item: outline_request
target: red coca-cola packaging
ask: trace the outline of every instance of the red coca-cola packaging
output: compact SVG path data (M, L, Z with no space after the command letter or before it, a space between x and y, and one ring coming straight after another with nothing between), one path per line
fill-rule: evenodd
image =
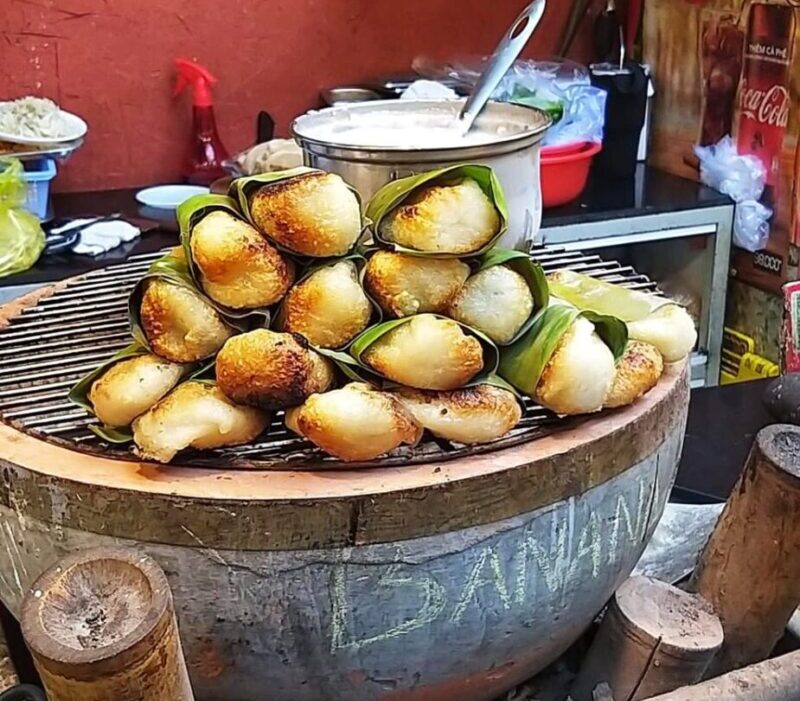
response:
M790 111L789 81L795 34L794 7L756 2L749 7L742 77L739 89L737 139L738 152L755 155L763 164L766 171L765 204L772 207L776 203L780 177L781 159Z
M754 254L736 249L731 263L739 279L778 294L783 284L797 276L797 250L794 246L800 243L800 185L794 186L800 174L800 154L797 149L800 132L800 61L799 0L649 0L645 5L644 42L645 60L652 66L659 93L654 115L651 164L685 177L700 178L692 147L718 142L724 135L732 134L740 153L754 154L764 164L767 175L764 202L774 210L767 248Z
M786 373L795 372L800 372L800 282L792 282L784 286L784 316L782 362L782 372Z

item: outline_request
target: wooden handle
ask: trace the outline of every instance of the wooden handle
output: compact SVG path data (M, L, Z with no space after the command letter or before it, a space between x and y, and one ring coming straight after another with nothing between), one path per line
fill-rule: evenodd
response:
M800 427L780 423L758 432L746 465L704 550L690 587L710 602L721 620L725 634L725 643L709 669L713 676L765 659L783 634L786 625L800 600L800 462Z
M164 573L150 557L133 551L111 548L86 551L62 559L41 576L24 598L21 611L22 630L50 701L194 701L182 652L170 590Z
M597 633L570 694L575 701L592 701L592 692L601 682L607 682L616 701L635 701L699 681L722 643L723 635L719 620L711 613L709 604L697 596L686 593L668 584L638 575L626 581L616 593Z

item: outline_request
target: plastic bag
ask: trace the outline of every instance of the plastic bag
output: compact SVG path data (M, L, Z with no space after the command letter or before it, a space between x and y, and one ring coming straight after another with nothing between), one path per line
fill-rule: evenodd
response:
M764 248L769 238L769 220L774 212L759 202L764 190L766 174L764 166L759 159L751 155L739 155L731 136L726 136L716 144L707 147L695 146L694 151L700 161L700 175L703 183L731 197L737 204L734 221L733 241L735 245L751 252L755 252Z
M22 164L18 159L0 159L0 277L28 270L37 261L45 246L45 235L36 216L27 211L23 207L26 200L27 185L23 177L24 171Z
M546 133L543 144L550 145L587 141L602 142L605 115L606 92L591 85L588 69L580 64L566 60L535 61L531 60L518 60L512 65L493 95L493 99L542 109L553 118L554 124ZM413 62L413 67L420 75L434 80L454 82L465 90L470 91L478 81L487 59L473 58L449 62L444 64L422 56Z
M556 145L587 141L588 142L601 143L603 139L607 93L602 89L586 85L574 85L564 90L564 113L561 120L554 124L546 133L543 141L543 145Z
M587 141L598 143L602 141L607 93L591 85L588 70L582 65L569 61L542 61L522 60L515 63L503 79L494 97L500 100L541 108L553 118L554 124L547 132L543 141L544 145L553 145Z

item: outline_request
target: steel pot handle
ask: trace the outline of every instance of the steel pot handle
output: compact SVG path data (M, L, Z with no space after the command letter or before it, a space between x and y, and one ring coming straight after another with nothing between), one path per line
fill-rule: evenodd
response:
M390 174L390 180L392 181L414 175L418 172L410 169L393 169Z

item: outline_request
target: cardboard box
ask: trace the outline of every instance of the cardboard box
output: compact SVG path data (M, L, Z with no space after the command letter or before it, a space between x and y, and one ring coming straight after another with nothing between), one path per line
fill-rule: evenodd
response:
M752 153L761 159L767 171L767 189L764 200L775 209L768 248L755 254L736 249L732 258L733 272L739 279L779 295L783 283L796 279L800 238L800 186L795 175L800 167L798 139L800 132L800 8L800 0L765 2L745 0L649 0L645 5L644 36L645 61L652 67L657 91L655 104L650 162L655 166L688 178L699 179L698 163L692 149L698 143L711 144L731 132L740 152Z

